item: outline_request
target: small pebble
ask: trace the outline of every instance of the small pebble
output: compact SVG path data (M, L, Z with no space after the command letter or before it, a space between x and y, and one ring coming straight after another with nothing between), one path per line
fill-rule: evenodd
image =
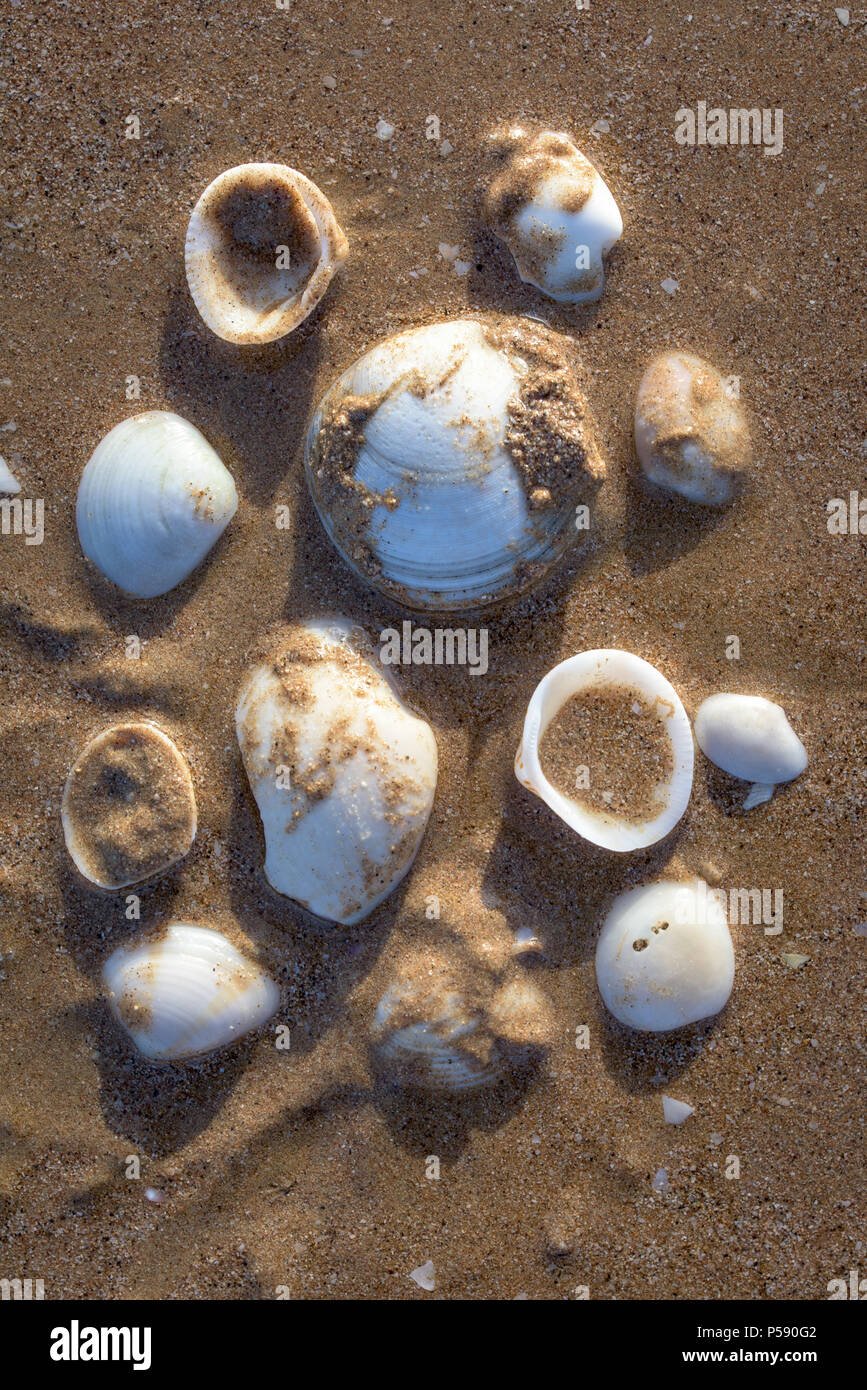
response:
M395 133L395 129L394 125L380 118L377 122L376 127L376 135L379 140L385 142L391 140Z
M428 1260L426 1263L414 1269L409 1276L418 1286L426 1291L433 1291L435 1288L435 1268L432 1260Z
M661 288L669 295L674 295L679 288L679 284L674 278L668 278L661 283Z
M662 1096L664 1121L668 1124L679 1125L696 1112L694 1108L688 1104L667 1096Z
M329 90L335 90L337 83L335 78L331 75L322 77L322 85Z

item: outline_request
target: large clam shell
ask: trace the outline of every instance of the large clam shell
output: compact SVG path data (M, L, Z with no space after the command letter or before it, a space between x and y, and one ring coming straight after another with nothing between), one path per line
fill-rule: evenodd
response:
M117 948L104 963L102 978L113 1013L144 1057L157 1062L183 1062L226 1047L269 1020L279 1004L279 991L274 981L217 930L179 921L170 923L161 938Z
M533 587L576 538L576 505L589 502L603 475L582 386L583 372L573 343L530 320L461 320L408 330L370 350L336 381L316 411L308 432L305 459L309 489L327 533L348 564L374 587L413 610L446 611L493 603Z
M687 882L661 881L633 889L616 898L606 918L597 944L595 961L597 981L605 1005L620 1022L642 1031L668 1031L717 1014L730 997L734 976L734 953L725 910L703 880L695 879Z
M233 478L206 439L191 423L171 412L151 411L123 420L102 439L85 467L78 490L76 516L79 539L84 554L110 580L127 593L142 599L164 594L180 583L199 565L221 535L237 509L238 499Z
M683 815L690 798L693 777L694 751L689 719L674 688L654 666L631 653L615 649L597 649L578 654L558 664L540 681L529 703L514 770L519 781L547 804L564 822L585 839L610 851L627 852L648 847L670 833ZM539 747L547 727L570 697L601 685L623 686L635 690L654 707L670 739L673 770L658 814L637 823L590 809L560 792L546 777L540 764ZM585 761L580 749L576 749L576 765Z
M235 344L259 344L281 339L298 326L318 304L348 253L348 244L327 198L309 178L294 169L276 163L249 163L224 171L208 185L195 206L189 222L185 248L186 273L191 295L204 322L219 337Z
M420 844L434 800L437 770L437 748L432 728L404 704L386 677L368 656L365 636L343 621L296 627L274 657L254 668L245 682L236 711L237 734L245 769L262 818L266 847L265 874L270 884L317 916L347 926L362 920L392 891L409 870Z

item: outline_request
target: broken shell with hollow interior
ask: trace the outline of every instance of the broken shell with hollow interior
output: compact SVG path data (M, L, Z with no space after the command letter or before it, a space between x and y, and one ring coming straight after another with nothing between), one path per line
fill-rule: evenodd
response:
M536 585L576 539L577 505L590 502L604 474L582 385L585 373L573 342L529 319L493 319L441 322L399 334L367 352L329 390L315 414L308 432L305 456L308 486L325 530L347 563L368 583L411 610L448 611L489 604L514 596Z
M808 760L806 750L780 705L762 697L731 693L718 693L708 698L700 705L695 717L696 738L702 750L711 761L731 775L753 783L769 785L791 780L805 770Z
M610 851L627 852L648 847L669 834L683 815L691 794L694 759L693 740L688 716L676 691L656 668L636 655L615 649L596 649L573 656L554 667L537 686L527 709L521 743L514 762L517 779L544 802L581 837ZM607 692L632 702L633 691L640 709L647 708L646 718L657 720L670 746L670 770L664 782L653 786L651 806L628 819L599 807L589 796L582 797L577 779L575 796L565 794L546 777L540 759L540 748L548 727L572 698L591 698ZM585 748L574 747L574 768L587 768L586 787L592 789L602 769ZM637 773L641 772L642 749L638 745L634 751Z
M233 478L204 436L190 422L170 412L151 411L123 420L102 439L85 467L78 490L76 517L79 539L84 554L104 576L130 595L144 599L162 595L181 583L200 564L222 534L237 509L238 499Z
M182 1062L225 1048L271 1019L279 1004L279 991L273 980L219 931L178 920L166 926L163 936L117 948L106 961L101 975L112 1011L142 1055L154 1062Z
M261 344L281 339L303 322L326 293L332 278L348 254L348 244L327 198L309 178L288 166L270 163L251 163L228 169L212 181L198 200L190 218L185 245L186 274L191 295L204 322L219 337L235 344Z
M364 633L338 621L295 627L273 658L255 667L246 680L236 709L236 729L243 762L262 820L266 846L265 875L272 887L321 918L348 926L361 921L393 890L409 870L419 847L433 805L437 772L437 745L430 725L405 705L370 652Z
M751 463L752 452L748 424L737 399L716 369L692 353L670 352L657 358L648 367L639 385L635 411L635 443L638 459L645 476L655 485L701 505L722 506L733 500Z
M717 893L697 878L687 881L661 881L627 891L616 898L606 918L597 943L595 962L597 982L605 1005L618 1021L637 1030L658 1032L678 1028L719 1013L730 996L734 977L734 953L725 909Z
M372 1059L375 1069L393 1084L414 1090L470 1093L537 1067L552 1037L552 1009L541 992L518 968L504 973L490 970L449 944L407 951L391 983L378 1002L370 1034Z
M596 167L581 153L567 134L545 130L534 133L522 126L499 127L487 140L499 162L497 172L487 188L484 204L485 221L511 251L521 279L558 301L577 305L599 300L605 287L603 258L623 233L622 217L613 196Z
M107 728L93 738L78 755L67 777L60 814L67 848L80 874L99 887L112 890L138 883L168 870L190 851L197 829L196 801L189 766L170 736L151 722L131 722Z

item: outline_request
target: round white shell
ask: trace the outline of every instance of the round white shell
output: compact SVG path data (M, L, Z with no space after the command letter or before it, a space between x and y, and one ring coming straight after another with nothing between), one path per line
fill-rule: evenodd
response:
M224 1048L267 1021L277 1009L280 994L275 983L220 932L185 922L170 923L161 939L118 948L106 960L101 977L113 1012L141 1054L156 1062L181 1062Z
M189 291L204 322L219 337L235 344L261 344L282 338L299 325L322 299L334 274L348 255L348 244L327 198L309 178L285 165L252 162L223 171L204 191L192 212L186 237L185 260ZM255 210L256 193L275 194L294 202L316 248L313 256L298 258L284 242L263 249L268 253L251 260L242 256L229 228L215 214L233 196L246 198ZM279 225L274 225L273 234L279 236Z
M586 472L536 507L508 446L511 402L520 397L520 382L529 367L518 351L507 351L489 342L482 324L470 319L410 329L373 348L340 377L320 404L308 432L305 459L309 489L326 531L346 562L369 583L409 608L431 611L454 610L491 603L532 587L576 539L575 508L602 475L602 464L588 441ZM365 493L367 505L330 503L326 486L331 466L329 428L339 410L360 400L366 413L362 440L354 462L352 500ZM527 340L538 327L527 322Z
M501 985L477 968L455 972L431 952L402 967L397 978L379 1000L371 1028L371 1043L376 1066L394 1083L415 1089L461 1093L475 1092L496 1082L540 1055L550 1038L549 1006L535 985L524 976Z
M486 203L488 220L512 253L520 278L556 301L575 305L599 301L604 289L604 257L623 233L622 217L613 196L598 170L564 133L546 131L533 135L518 126L492 136L494 146L510 152L504 166L489 187Z
M542 799L564 822L585 839L608 850L622 853L644 848L667 836L674 828L688 806L693 780L694 751L689 719L674 688L651 664L628 652L615 649L596 649L573 656L554 667L537 686L527 708L522 739L515 759L515 773L520 782ZM665 804L654 819L636 824L596 812L562 794L545 777L539 761L539 744L550 722L570 696L601 681L634 688L653 703L670 739L674 765Z
M79 485L76 514L79 539L84 554L106 577L127 593L143 599L162 595L181 583L203 561L237 510L238 498L233 478L203 435L190 423L172 412L151 411L126 419L112 429L98 445L85 468Z
M437 747L432 728L401 701L387 679L356 649L362 643L348 623L309 624L300 632L316 640L319 659L292 666L292 685L282 682L273 661L256 667L245 682L236 711L236 728L243 761L262 820L266 844L265 875L272 887L323 919L351 926L366 917L402 880L415 858L433 805L437 772ZM281 762L280 747L287 742L294 748L292 767ZM317 780L334 776L326 791ZM302 683L303 695L297 697L297 681Z
M806 769L808 759L806 749L791 726L783 709L777 704L764 698L731 693L719 693L708 698L700 705L695 718L695 734L700 747L710 760L729 774L753 783L774 784L791 780Z
M622 1023L637 1030L657 1032L678 1028L719 1013L730 996L734 977L734 953L725 910L702 879L689 882L662 881L626 892L616 899L607 916L597 943L595 962L597 982L606 1008ZM646 944L635 950L635 942Z
M638 460L646 477L655 485L703 505L723 506L733 499L752 458L748 426L737 399L727 392L723 379L713 366L691 354L675 352L662 355L650 364L639 385L635 413L635 443Z

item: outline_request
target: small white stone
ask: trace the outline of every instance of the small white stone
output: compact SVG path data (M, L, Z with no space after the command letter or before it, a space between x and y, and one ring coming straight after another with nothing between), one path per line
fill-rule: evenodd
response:
M668 1194L670 1186L668 1175L665 1169L659 1168L656 1172L652 1180L653 1190L662 1195Z
M458 256L460 249L459 245L452 246L442 241L438 246L438 251L441 258L450 262L454 262Z
M835 14L839 21L844 27L849 25L850 19L850 13L848 8L844 8L835 8Z
M596 137L610 132L610 123L604 118L599 118L590 128L590 133Z
M444 139L439 146L439 153L441 157L446 157L453 152L454 147L448 139Z
M454 267L456 274L460 277L464 276L468 273L472 266L472 262L468 260L454 260Z
M327 75L322 78L322 85L329 90L334 91L337 84L336 80L333 76Z
M14 494L21 491L21 485L9 468L4 458L0 457L0 493L9 494Z
M680 1125L688 1118L695 1113L695 1108L686 1103L664 1095L662 1099L663 1105L663 1114L665 1122L672 1125Z
M158 1205L163 1204L165 1199L163 1191L150 1187L146 1189L144 1194L146 1199L150 1202Z
M432 1260L428 1260L426 1263L416 1268L411 1272L409 1277L421 1288L426 1291L433 1291L435 1288L435 1268Z
M668 295L672 296L679 290L679 284L674 278L668 278L661 283L661 287Z
M376 135L379 140L385 142L391 140L395 133L395 126L381 118L377 121L376 128Z

